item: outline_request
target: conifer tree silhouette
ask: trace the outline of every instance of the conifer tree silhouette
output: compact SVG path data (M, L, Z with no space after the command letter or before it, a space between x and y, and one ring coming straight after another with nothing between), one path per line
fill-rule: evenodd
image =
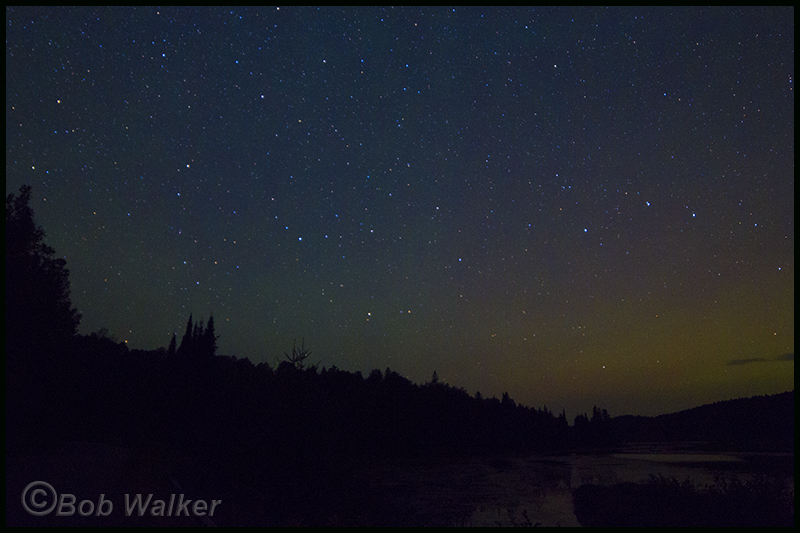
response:
M45 231L35 223L33 210L30 205L31 187L23 184L19 190L19 195L9 194L6 199L6 342L7 358L22 358L34 355L42 356L61 346L76 333L81 317L77 310L71 307L68 272L64 258L55 258L55 250L44 243Z
M202 319L198 322L193 324L193 318L191 313L180 346L177 351L177 355L182 358L196 360L213 358L216 354L217 347L214 322L212 314L207 324L204 328Z
M204 357L211 358L215 356L217 348L216 342L217 338L215 334L213 315L212 314L209 319L205 329L198 340L201 347L200 349Z
M187 324L185 332L182 338L181 344L177 351L177 355L182 357L186 357L191 350L193 327L192 313L190 315Z
M52 438L59 438L66 425L64 394L69 390L73 359L67 356L72 347L81 315L72 307L69 295L69 273L64 258L56 257L54 249L44 243L45 231L35 222L33 210L30 205L31 187L22 185L17 196L9 194L6 199L6 353L6 415L7 450L16 448L27 451Z
M199 340L202 338L204 329L203 325L203 321L202 316L200 321L194 325L192 336L192 346L193 350L197 351L199 347Z
M167 352L167 356L171 359L175 357L176 353L176 335L173 331L173 335L169 346Z

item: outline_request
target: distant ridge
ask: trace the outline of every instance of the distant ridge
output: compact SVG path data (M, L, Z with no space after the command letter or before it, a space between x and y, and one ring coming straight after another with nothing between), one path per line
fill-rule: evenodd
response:
M704 405L673 413L650 417L629 415L610 418L608 429L616 442L657 442L704 441L714 448L734 448L742 450L752 449L762 451L794 451L794 390L783 393L722 401Z

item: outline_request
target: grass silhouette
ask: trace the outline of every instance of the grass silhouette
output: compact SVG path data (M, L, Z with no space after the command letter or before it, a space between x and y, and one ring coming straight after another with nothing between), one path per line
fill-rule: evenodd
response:
M777 479L763 476L744 482L737 479L718 479L712 486L698 487L690 479L680 482L673 478L651 476L649 480L638 483L620 483L609 486L583 485L573 492L575 514L582 526L641 527L661 526L684 527L714 526L719 527L794 526L794 492Z

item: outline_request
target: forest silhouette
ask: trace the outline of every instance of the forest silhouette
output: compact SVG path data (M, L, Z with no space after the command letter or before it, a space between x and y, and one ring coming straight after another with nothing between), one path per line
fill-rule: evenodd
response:
M328 524L332 516L364 516L367 523L389 526L394 512L354 474L366 462L387 462L402 458L464 457L606 449L628 441L703 440L720 449L733 446L794 451L793 393L727 402L663 417L612 417L598 406L568 422L566 414L517 404L506 392L501 399L469 395L464 389L440 382L434 369L430 382L417 385L391 369L373 369L368 375L310 363L304 342L273 367L266 363L253 364L249 359L218 355L213 314L206 322L189 317L179 343L176 334L167 348L132 350L101 331L87 335L76 334L81 315L71 306L67 265L44 243L45 231L36 224L30 204L31 188L23 185L18 195L9 194L6 201L6 457L50 449L70 440L123 444L138 449L160 448L169 458L171 471L201 492L213 489L229 501L242 502L238 510L221 510L220 523L284 525L300 518L307 525Z

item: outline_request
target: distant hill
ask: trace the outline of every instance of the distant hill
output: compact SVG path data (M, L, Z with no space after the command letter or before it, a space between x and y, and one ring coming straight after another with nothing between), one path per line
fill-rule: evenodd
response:
M794 451L794 390L779 394L750 397L712 403L679 412L652 417L636 416L621 416L612 418L608 421L607 433L613 435L614 442L659 442L704 441L717 448L735 448L740 450L781 451Z

